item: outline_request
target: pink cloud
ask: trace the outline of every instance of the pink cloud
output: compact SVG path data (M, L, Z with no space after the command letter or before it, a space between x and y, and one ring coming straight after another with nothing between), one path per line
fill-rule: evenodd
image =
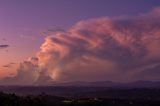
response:
M146 73L153 73L155 70L160 71L159 68L148 69L149 66L160 63L160 47L159 49L160 41L160 14L159 16L160 9L156 7L153 11L146 14L141 14L140 16L120 18L113 18L105 17L83 21L81 21L74 25L70 30L56 33L52 35L46 37L45 42L42 44L41 49L37 54L37 58L33 58L23 63L19 69L17 77L21 73L29 73L27 77L23 76L22 80L28 77L34 77L33 83L37 82L42 83L40 79L52 81L57 81L90 80L88 81L97 80L127 81L139 80L141 76L145 79L150 80L160 80L160 78L154 74L148 77ZM146 74L147 78L144 77Z

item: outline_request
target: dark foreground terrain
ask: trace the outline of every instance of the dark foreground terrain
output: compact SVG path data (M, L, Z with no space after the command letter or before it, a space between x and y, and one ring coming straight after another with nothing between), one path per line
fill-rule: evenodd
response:
M134 99L128 98L90 98L76 99L64 97L59 97L55 96L47 95L43 93L39 95L33 96L17 96L14 94L6 94L1 92L0 95L0 106L160 106L160 100L158 97L157 99L153 98Z
M125 84L117 83L106 81L102 81L100 82L78 82L64 83L55 85L35 86L0 86L0 106L160 106L160 82L140 81Z
M54 86L1 86L0 89L1 93L0 94L0 106L160 106L160 88L126 88L98 87L84 87L62 86L58 86L60 87Z

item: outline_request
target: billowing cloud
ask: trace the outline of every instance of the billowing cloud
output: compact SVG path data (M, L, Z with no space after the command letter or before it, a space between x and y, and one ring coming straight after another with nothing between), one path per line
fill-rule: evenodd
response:
M22 63L20 65L17 76L15 76L16 82L20 81L20 84L24 82L29 84L38 83L42 84L46 82L55 81L77 81L81 80L86 81L107 80L116 81L123 81L146 80L160 80L160 46L160 8L155 8L152 12L133 17L114 18L104 17L84 21L80 21L67 31L61 31L54 34L46 37L44 42L41 47L41 49L34 58L30 58L29 60Z

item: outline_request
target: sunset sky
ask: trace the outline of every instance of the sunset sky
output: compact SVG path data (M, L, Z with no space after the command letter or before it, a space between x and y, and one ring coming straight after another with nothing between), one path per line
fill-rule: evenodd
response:
M61 81L66 80L70 81L79 80L91 81L102 80L123 81L144 80L160 80L160 47L160 0L1 0L0 3L0 79L4 78L7 83L13 83L9 80L15 80L12 82L20 84L24 82L28 84L35 83L35 82L42 83L46 81L54 80Z

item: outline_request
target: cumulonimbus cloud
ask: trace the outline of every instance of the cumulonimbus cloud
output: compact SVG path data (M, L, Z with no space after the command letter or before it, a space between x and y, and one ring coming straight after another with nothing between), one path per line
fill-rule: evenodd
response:
M154 10L146 14L142 14L138 16L133 17L113 18L105 17L83 21L81 21L76 24L70 29L68 31L58 32L52 35L45 38L45 42L42 44L41 49L34 58L30 58L29 60L22 63L21 64L18 70L18 74L13 78L16 79L17 84L20 79L20 83L25 82L29 84L38 83L42 83L52 81L75 81L79 80L88 81L104 80L119 81L149 80L160 80L160 54L160 15L160 8L155 8Z

